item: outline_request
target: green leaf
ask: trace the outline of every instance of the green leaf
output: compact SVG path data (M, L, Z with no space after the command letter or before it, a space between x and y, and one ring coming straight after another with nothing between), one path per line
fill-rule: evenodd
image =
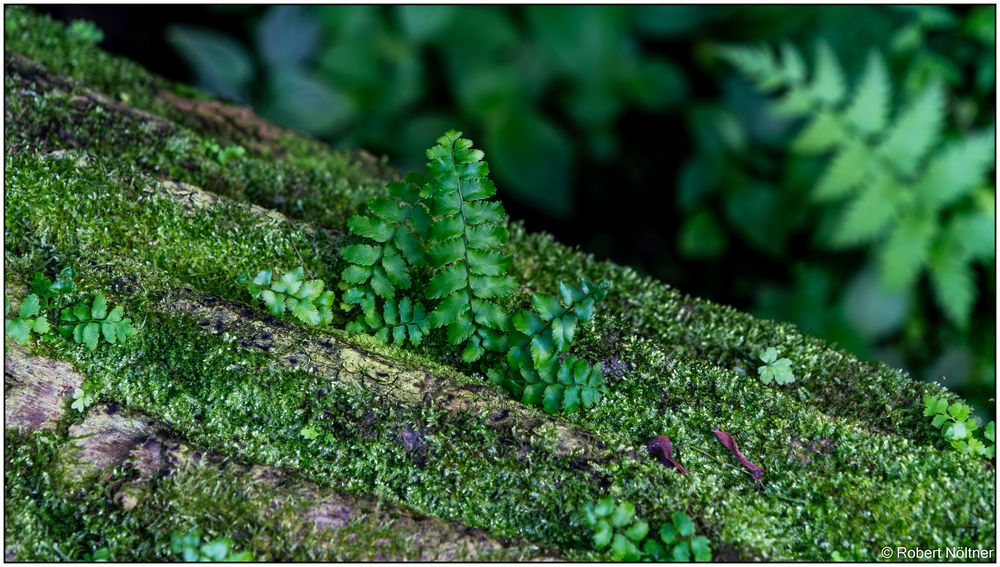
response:
M107 314L107 302L105 296L99 292L94 298L91 309L91 316L93 319L100 320L105 318Z
M550 384L545 389L542 404L544 409L547 413L554 414L559 413L562 408L562 402L564 395L564 386L557 384ZM621 526L615 525L616 528Z
M697 536L691 540L690 547L696 562L710 562L712 559L712 555L709 540L704 536Z
M820 179L814 193L815 198L820 201L831 201L847 195L867 177L872 162L871 157L871 150L861 143L853 142L845 144L833 159Z
M777 359L778 355L778 351L772 347L768 347L765 351L760 354L760 359L767 364L773 363Z
M614 498L609 496L599 500L594 507L594 513L599 517L607 517L611 515L614 510Z
M30 329L37 334L44 334L50 331L51 327L45 316L40 316L34 320Z
M90 322L92 323L87 323L83 326L82 335L82 342L91 351L95 350L97 346L100 334L100 323Z
M968 417L970 413L970 409L967 405L960 403L954 403L949 406L948 410L948 414L958 421L963 421Z
M526 404L538 406L542 405L545 398L546 388L547 384L541 383L539 384L532 384L525 386L523 393L522 402Z
M976 290L974 274L970 264L952 250L939 247L931 253L929 261L929 274L936 301L950 321L961 329L967 328L976 296Z
M829 105L836 105L843 99L845 92L845 82L840 65L830 45L824 41L817 44L816 53L815 73L810 86L811 93L814 98Z
M666 550L662 544L655 539L651 538L646 540L643 544L642 550L646 555L650 556L652 560L658 562L663 561L666 555Z
M30 337L30 329L24 320L17 319L5 319L5 333L18 344L25 345Z
M341 251L342 257L347 261L353 264L364 266L372 266L380 259L381 255L380 249L374 246L365 244L357 244L344 247Z
M623 528L632 522L632 521L635 516L635 506L630 502L623 502L616 507L611 517L611 523L614 528Z
M938 209L946 206L969 194L972 190L985 182L985 178L994 161L995 151L995 133L990 129L966 137L959 141L950 144L942 151L936 154L914 188L918 200L927 207Z
M679 534L683 537L688 537L694 534L694 525L690 517L686 513L680 512L675 512L672 516L673 524Z
M891 225L906 194L906 190L891 174L885 173L863 184L859 195L850 203L845 214L840 217L832 238L832 244L837 247L849 247L871 242L884 233Z
M606 520L601 519L597 521L593 539L595 548L598 549L604 549L609 545L614 534L613 530Z
M580 408L581 400L581 388L578 386L570 386L565 388L562 404L563 411L567 413L573 412Z
M261 293L261 297L272 314L276 316L282 316L285 311L285 299L283 295L274 292L270 290L265 290Z
M937 232L936 218L928 215L909 215L900 219L886 242L882 245L879 253L881 268L881 280L887 291L898 291L907 289L913 284L926 262L932 240Z
M792 143L793 151L806 154L820 154L835 148L845 135L838 117L832 112L819 112L806 127L800 132Z
M39 297L35 294L30 294L22 300L19 310L19 317L22 318L32 317L39 313L40 307L40 302Z
M851 101L844 114L845 119L853 128L867 135L872 135L883 131L887 123L889 107L891 99L891 85L884 60L878 52L872 52L868 57L864 73Z
M668 545L672 545L677 539L677 534L675 529L673 525L669 524L665 524L661 526L660 533L660 538L662 542Z
M941 131L945 108L944 92L940 85L933 85L924 91L917 100L906 107L897 118L879 149L881 154L905 174L913 171L929 149L938 141Z
M349 230L356 235L371 239L377 242L384 243L392 238L396 229L384 221L373 219L371 217L356 215L349 219L348 224Z
M624 533L626 537L635 542L641 542L646 536L649 530L649 527L647 522L640 520L636 520L633 524L626 529Z
M618 561L622 561L633 562L638 560L641 555L637 546L622 534L616 534L613 539L611 547L613 560Z
M691 560L690 547L688 541L682 541L673 548L672 555L673 560L677 562L690 562Z

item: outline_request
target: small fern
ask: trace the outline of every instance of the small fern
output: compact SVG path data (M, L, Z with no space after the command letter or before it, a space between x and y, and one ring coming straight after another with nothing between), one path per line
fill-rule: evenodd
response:
M267 269L261 271L251 279L248 273L241 274L238 278L238 283L243 284L253 298L262 300L274 316L282 317L287 311L304 323L311 326L327 325L331 323L334 295L333 291L324 291L324 281L316 279L306 280L303 267L298 267L274 279L272 271Z
M939 85L931 85L893 115L892 86L882 55L872 52L858 81L850 93L838 59L826 43L817 45L814 72L808 78L805 62L795 47L783 45L777 54L768 47L730 47L721 49L721 56L740 70L764 93L781 93L774 110L790 116L807 118L807 123L792 144L793 152L833 156L813 192L819 204L843 203L842 211L828 243L834 248L872 247L879 261L882 285L891 292L913 288L922 272L928 271L938 305L952 322L961 327L967 326L976 296L971 264L993 257L994 212L992 208L993 190L981 189L993 164L995 136L992 128L957 139L944 139L945 115L945 93Z
M594 303L607 294L607 282L597 285L583 278L579 287L560 283L561 300L540 293L532 296L534 311L521 310L513 318L503 306L518 286L507 271L513 259L503 251L508 237L502 204L489 199L497 193L482 153L456 131L448 131L429 150L426 174L410 173L403 182L389 183L386 196L369 201L371 216L354 216L348 224L351 232L365 241L343 247L342 256L348 263L342 274L343 306L347 311L359 306L361 314L347 326L348 331L369 333L388 343L417 345L435 329L445 328L447 343L459 348L462 362L488 369L489 379L526 403L537 405L552 413L594 407L606 391L600 367L568 354L578 326L592 319ZM430 313L414 296L432 301ZM412 293L396 299L402 289Z
M461 138L459 132L451 131L439 138L436 145L427 151L429 178L421 193L427 200L434 221L428 233L427 251L433 275L426 289L426 298L438 301L430 316L432 327L447 327L448 343L464 346L462 357L465 362L472 362L480 359L485 351L484 342L492 344L493 332L504 331L509 323L507 316L495 300L511 295L516 290L516 282L506 273L512 259L501 251L509 235L504 224L505 213L501 203L487 200L497 192L488 175L488 165L483 161L483 152L472 147L471 141Z
M425 265L423 242L430 224L430 216L422 205L420 194L423 178L414 172L401 181L388 183L386 195L371 200L368 205L371 216L356 215L348 221L349 231L368 240L373 244L356 244L344 247L341 255L348 263L341 277L349 286L341 298L346 309L356 305L362 308L362 316L355 321L354 329L380 328L377 322L380 318L376 302L377 297L387 300L394 300L397 290L409 290L412 284L411 267Z

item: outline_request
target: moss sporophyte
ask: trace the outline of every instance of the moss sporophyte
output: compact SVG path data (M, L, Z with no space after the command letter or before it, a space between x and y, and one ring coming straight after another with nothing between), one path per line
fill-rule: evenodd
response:
M435 146L426 169L386 188L387 173L376 161L283 132L267 141L198 119L176 105L180 91L22 7L5 10L8 57L5 257L11 321L36 320L48 308L30 282L38 271L55 284L61 266L76 266L75 289L64 307L86 326L100 313L122 306L140 333L111 345L69 341L53 333L26 340L30 354L68 362L86 378L77 397L68 389L60 429L7 442L8 540L17 559L60 559L109 554L112 558L173 559L170 535L196 531L208 542L226 538L255 557L293 558L321 549L316 537L295 548L252 508L268 497L242 499L213 473L192 471L158 480L128 513L113 498L132 470L125 467L81 490L61 484L56 456L67 439L65 425L92 417L104 401L150 417L201 449L244 463L276 467L325 491L341 491L573 559L704 556L709 543L714 557L825 561L831 549L849 559L875 559L879 550L867 542L907 541L918 547L994 547L994 469L949 445L971 427L952 393L881 365L866 364L788 326L690 297L627 268L600 261L507 221L492 194L483 157L454 133ZM741 369L769 348L790 361L796 381L770 388ZM687 476L641 453L641 441L667 433ZM601 502L611 495L602 548L576 508ZM373 546L381 538L414 552L385 528L354 530L357 545L332 544L336 554ZM767 471L759 492L738 459L710 430L726 431L752 465ZM949 401L939 428L920 409L924 395ZM208 141L222 149L239 144L247 153L220 161ZM325 282L318 296L301 290L311 280ZM563 414L555 417L521 403L526 400ZM89 308L89 320L75 315L79 303ZM990 439L979 426L974 440Z

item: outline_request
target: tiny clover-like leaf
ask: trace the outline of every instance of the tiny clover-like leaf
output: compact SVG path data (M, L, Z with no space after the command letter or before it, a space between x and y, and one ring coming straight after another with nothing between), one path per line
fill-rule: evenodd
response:
M783 385L795 381L795 377L791 367L791 361L787 358L778 358L778 351L772 347L770 347L760 354L760 359L766 363L758 367L758 373L762 382L766 384L773 382L779 385Z
M968 416L970 412L970 408L966 405L959 402L957 402L948 406L948 414L958 421L965 420Z
M300 436L309 441L313 440L319 437L319 431L310 425L306 425L308 426L304 426L300 432Z
M765 351L760 354L760 359L766 364L770 364L776 361L778 356L778 353L776 349L772 347L768 347Z
M92 397L80 388L76 388L73 393L73 401L70 408L82 413L93 403Z

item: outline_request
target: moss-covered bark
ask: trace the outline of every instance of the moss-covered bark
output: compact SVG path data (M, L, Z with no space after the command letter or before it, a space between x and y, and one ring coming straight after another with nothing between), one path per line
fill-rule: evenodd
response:
M440 342L429 341L414 353L339 331L350 315L341 313L330 330L307 329L271 319L253 307L235 281L239 272L304 265L311 277L338 282L344 223L393 173L360 152L339 152L275 128L223 104L195 101L135 66L68 38L58 25L17 8L6 11L6 288L25 283L35 271L75 264L87 289L104 290L139 322L140 334L125 345L89 352L55 337L32 345L32 350L76 365L100 399L149 416L203 450L288 471L316 484L509 538L587 558L587 534L573 521L576 507L608 492L632 501L654 526L676 511L689 512L721 558L805 559L874 558L885 545L994 547L993 466L946 448L922 415L920 397L926 393L951 395L884 366L863 363L785 325L761 321L728 308L682 295L667 286L514 227L509 251L516 257L512 273L530 289L552 291L560 278L608 278L613 290L574 346L577 353L604 364L611 393L596 410L556 419L507 399ZM755 377L755 353L770 345L792 360L799 381L789 386L764 386ZM644 454L644 441L668 433L690 475L678 475ZM733 434L745 454L767 472L758 486L710 434L715 426ZM209 157L208 141L242 144L251 155L224 165ZM26 503L16 511L22 527L36 525L41 513ZM298 435L305 424L331 436L309 442ZM24 542L29 532L8 529L8 540ZM52 435L64 435L77 417L68 417ZM73 495L59 493L59 506L73 506ZM266 554L260 539L244 544ZM79 529L105 534L97 524Z

